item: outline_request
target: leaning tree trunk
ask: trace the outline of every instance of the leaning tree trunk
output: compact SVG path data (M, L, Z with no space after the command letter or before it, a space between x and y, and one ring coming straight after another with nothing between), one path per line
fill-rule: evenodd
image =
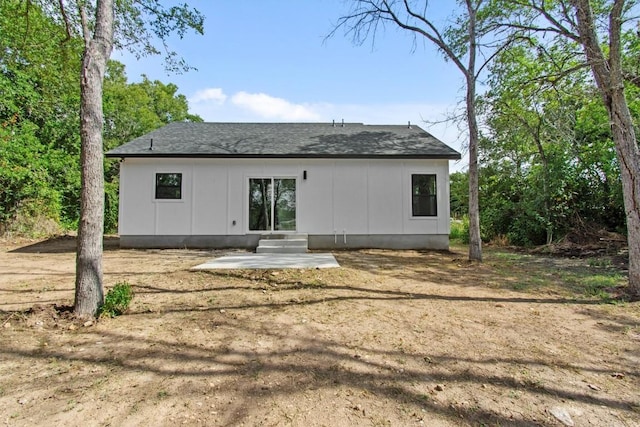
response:
M640 299L640 156L632 119L624 91L621 59L622 55L621 42L622 16L625 5L625 0L614 0L609 19L609 38L608 61L605 56L595 31L595 20L588 0L573 0L581 42L603 100L609 114L612 133L620 168L627 225L629 256L629 294Z
M626 215L629 254L629 293L640 299L640 156L633 121L625 95L621 59L622 55L620 37L622 20L621 15L624 4L624 0L616 0L610 16L609 55L609 74L608 79L595 77L598 82L609 82L610 92L604 98L610 118L612 134L620 166L624 202ZM599 67L592 67L593 71L602 73L603 69Z
M624 95L621 90L612 93L609 111L613 136L615 142L617 155L619 160L627 226L629 255L629 293L637 298L640 298L640 174L640 159L631 116Z
M76 278L74 311L77 317L95 317L104 297L102 267L104 204L103 144L102 138L103 122L102 92L104 76L107 62L112 50L113 40L114 7L113 0L99 0L97 4L94 31L92 36L86 21L86 16L82 14L85 43L81 74L81 106L80 110L81 126L81 208L79 225L76 264Z

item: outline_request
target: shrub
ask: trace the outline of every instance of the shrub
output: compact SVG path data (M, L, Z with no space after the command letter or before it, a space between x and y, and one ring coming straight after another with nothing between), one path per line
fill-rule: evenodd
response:
M460 220L452 220L450 228L450 239L453 241L459 241L460 243L467 244L469 243L469 219L466 215Z
M128 308L133 297L133 292L130 284L125 282L117 284L107 292L104 303L100 308L100 316L109 317L115 317L124 313Z
M117 232L118 224L118 208L119 201L118 186L118 182L105 182L105 200L104 233L112 233Z

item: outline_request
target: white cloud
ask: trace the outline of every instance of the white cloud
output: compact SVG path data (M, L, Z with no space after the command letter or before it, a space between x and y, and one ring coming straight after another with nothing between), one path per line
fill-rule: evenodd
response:
M205 103L212 102L215 104L221 105L226 101L227 97L221 88L208 88L201 90L197 91L193 96L189 98L189 103Z
M292 103L284 99L275 97L262 93L249 93L242 91L232 95L231 101L234 105L250 111L264 118L279 120L296 121L318 121L322 117L316 112L309 105L297 104Z

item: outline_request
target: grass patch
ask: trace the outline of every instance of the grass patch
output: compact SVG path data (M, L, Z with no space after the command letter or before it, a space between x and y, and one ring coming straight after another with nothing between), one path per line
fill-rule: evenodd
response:
M99 315L102 317L114 317L124 314L129 307L130 303L133 298L133 292L130 284L123 282L117 284L107 292L104 303L99 310Z
M451 220L450 227L450 233L449 237L451 241L459 242L463 244L469 244L469 220L467 216L465 216L460 220Z
M622 275L612 272L610 273L582 274L571 274L564 279L569 283L570 283L575 291L584 295L592 297L596 297L608 302L612 300L611 290L616 288L624 284L625 279Z
M512 252L494 251L490 251L491 257L503 261L508 262L513 261L517 262L524 261L532 259L532 255L526 254L527 253Z
M588 259L588 263L589 267L596 268L610 268L612 267L612 263L611 259L606 257L601 257L603 258L590 258Z
M583 260L568 259L539 256L523 253L500 250L486 250L486 260L495 273L502 277L500 287L524 292L535 291L548 291L573 296L581 296L600 299L604 302L613 302L615 290L625 284L626 277L612 265L609 259L592 258Z

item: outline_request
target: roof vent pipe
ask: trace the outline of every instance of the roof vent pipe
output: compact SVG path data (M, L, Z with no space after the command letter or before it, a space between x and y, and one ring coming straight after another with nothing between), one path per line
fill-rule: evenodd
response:
M336 119L332 120L332 127L336 128L335 127L335 120Z
M408 120L408 129L412 129L411 124L410 120L409 122Z
M150 139L150 143L149 150L152 151L153 149L153 138Z
M344 119L342 119L342 127L344 127Z

